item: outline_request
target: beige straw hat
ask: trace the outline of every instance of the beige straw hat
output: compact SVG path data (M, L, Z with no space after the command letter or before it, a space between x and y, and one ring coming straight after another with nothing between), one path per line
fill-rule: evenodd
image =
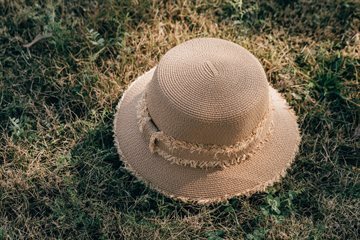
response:
M114 121L115 144L126 168L146 184L169 197L203 204L222 201L234 196L248 195L258 191L264 191L266 187L281 179L294 159L300 142L300 136L296 116L281 95L268 84L264 70L257 58L241 46L225 40L210 38L200 38L185 42L171 49L163 56L158 65L135 80L124 94L118 105Z

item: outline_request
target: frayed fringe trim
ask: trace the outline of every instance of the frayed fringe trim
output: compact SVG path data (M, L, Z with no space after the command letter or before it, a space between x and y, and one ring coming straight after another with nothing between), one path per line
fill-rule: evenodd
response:
M280 180L286 176L288 170L291 166L295 160L295 158L298 153L301 140L301 132L299 128L297 129L299 133L297 140L297 143L294 149L290 160L278 174L273 178L250 189L234 194L227 194L223 196L219 197L211 198L194 198L186 196L176 195L159 188L155 185L145 179L134 169L131 166L127 161L122 152L120 148L116 134L117 118L117 113L116 111L114 119L114 126L113 130L114 138L114 144L120 157L124 164L124 168L143 183L146 186L152 190L160 193L169 198L176 200L181 201L188 204L205 205L211 205L226 202L230 198L243 196L248 197L256 193L263 192L269 187L280 181ZM126 95L126 92L124 92L116 108L117 111L120 108L122 102ZM288 109L297 121L297 116L292 108ZM275 90L279 95L283 96ZM131 88L132 84L128 88L129 89Z
M241 157L234 158L230 160L220 161L206 161L190 160L181 158L171 155L160 149L156 149L156 153L166 160L170 162L172 163L170 164L175 164L183 166L188 166L194 168L210 168L219 167L223 169L230 166L231 165L237 164L246 160L250 155L250 152L249 154L245 154Z
M150 140L149 148L152 153L156 153L166 160L174 164L196 168L206 168L204 169L218 167L224 169L233 165L238 164L245 161L253 155L259 150L260 150L263 144L267 142L272 132L272 127L271 125L270 130L267 134L266 138L258 143L257 146L247 153L242 154L240 157L235 157L220 161L215 159L213 161L209 160L210 161L205 161L186 159L174 156L166 152L155 146L156 136ZM270 124L273 125L273 123Z
M137 111L137 121L139 128L140 132L143 133L145 125L152 120L147 109L144 95L146 94L144 92L136 107Z
M267 121L271 111L271 105L261 121L252 133L246 140L236 143L232 145L220 145L200 144L190 143L185 141L179 140L167 135L161 131L155 132L151 134L156 134L156 136L150 136L151 140L149 146L153 151L156 146L154 146L155 140L160 141L165 145L167 149L171 152L178 149L182 149L187 150L192 153L196 152L200 154L202 153L214 155L214 159L218 159L218 155L226 155L229 157L235 157L242 151L246 150L253 142L258 140L264 130ZM145 92L137 105L137 114L138 124L140 132L142 132L147 124L152 124L151 121L152 119L148 111L146 104L145 97ZM271 132L271 128L267 131Z

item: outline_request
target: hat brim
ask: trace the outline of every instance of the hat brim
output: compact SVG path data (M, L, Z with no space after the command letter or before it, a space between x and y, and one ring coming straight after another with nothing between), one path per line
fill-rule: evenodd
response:
M137 120L136 107L147 85L152 78L155 67L135 80L124 93L117 107L114 120L114 132L115 144L119 154L127 169L147 185L169 197L184 201L205 204L223 201L231 197L250 194L262 191L282 178L295 158L300 142L300 134L296 116L285 100L276 90L271 87L269 89L273 107L273 129L269 140L262 145L252 156L242 163L223 169L201 169L173 164L156 154L152 154L149 150L148 144L139 130Z

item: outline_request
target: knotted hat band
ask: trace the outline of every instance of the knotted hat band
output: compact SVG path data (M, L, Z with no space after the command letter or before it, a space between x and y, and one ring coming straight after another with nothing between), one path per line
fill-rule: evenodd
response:
M175 164L193 167L202 168L219 167L224 168L244 161L256 151L260 148L263 143L268 141L269 136L271 135L273 122L272 121L271 100L268 109L260 122L252 132L249 137L232 145L217 145L192 143L176 139L159 130L152 120L145 101L145 94L143 94L137 105L137 117L139 130L143 133L145 138L149 143L149 148L152 153L156 153L165 159Z

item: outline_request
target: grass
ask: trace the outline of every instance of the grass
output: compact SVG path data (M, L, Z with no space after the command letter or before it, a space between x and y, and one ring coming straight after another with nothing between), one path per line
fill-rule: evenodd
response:
M0 239L198 239L359 239L360 200L359 168L360 150L359 72L360 60L360 3L355 0L327 0L319 1L301 0L243 1L137 1L65 1L1 0L0 8ZM156 64L164 53L172 47L186 40L202 36L219 37L233 41L245 47L258 57L264 66L269 80L286 98L298 115L302 133L301 150L296 162L284 180L267 191L250 197L234 198L225 203L207 207L184 204L167 198L149 189L124 170L113 145L112 124L115 107L124 90L136 77ZM38 36L44 38L30 44Z

